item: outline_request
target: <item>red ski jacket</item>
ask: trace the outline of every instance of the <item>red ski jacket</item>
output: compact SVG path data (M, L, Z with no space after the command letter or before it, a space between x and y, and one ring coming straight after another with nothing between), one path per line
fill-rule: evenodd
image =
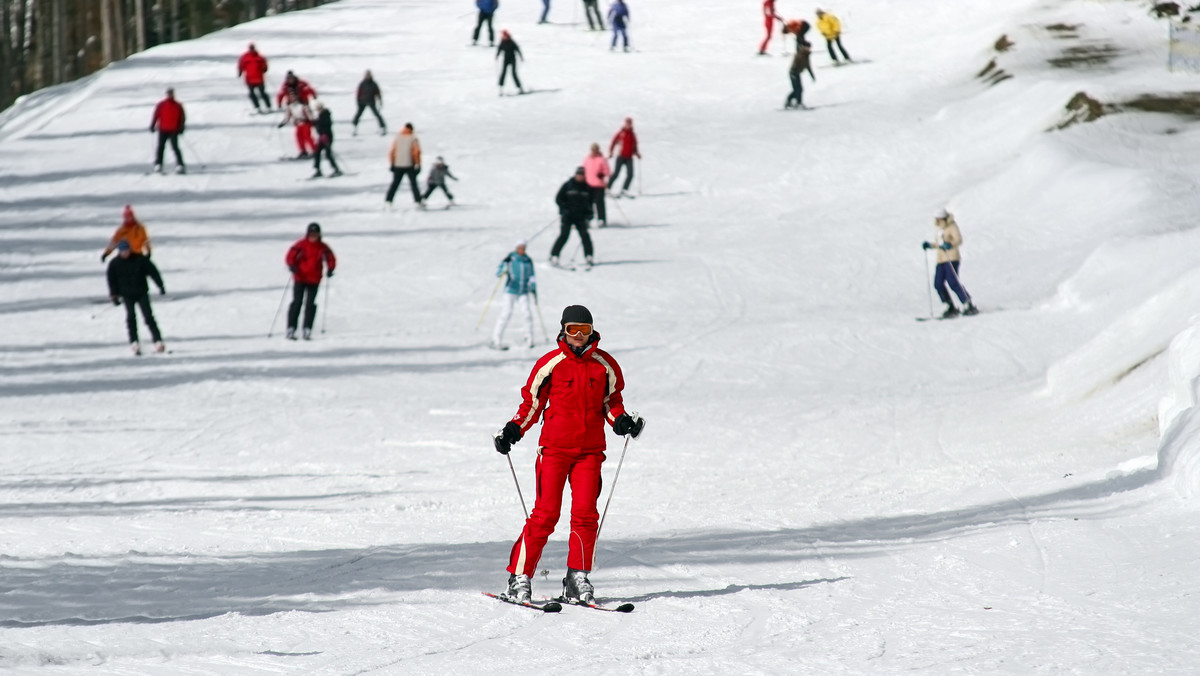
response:
M614 137L610 145L609 154L611 155L619 142L621 146L619 157L628 159L638 155L637 140L636 136L632 129L621 128Z
M621 369L613 357L597 347L599 333L593 333L593 337L580 356L560 337L557 349L546 354L537 361L522 391L523 402L513 420L524 433L542 417L543 423L539 443L540 447L575 448L586 450L602 450L606 447L605 424L611 425L624 411L622 393L624 382Z
M293 278L295 282L310 285L319 284L324 276L323 261L331 274L336 269L336 259L331 249L320 239L314 242L305 237L294 244L289 250L285 258L286 265L293 271Z
M289 103L296 102L307 104L310 99L316 98L317 94L315 90L304 80L298 78L293 82L285 81L282 86L277 96L277 107L281 107L285 101Z
M260 85L264 84L264 76L268 69L267 59L254 50L249 50L240 57L238 64L238 75L245 75L245 82L249 85Z
M166 133L183 133L185 125L185 114L182 106L176 99L168 98L159 102L155 109L150 127L151 131L157 130Z

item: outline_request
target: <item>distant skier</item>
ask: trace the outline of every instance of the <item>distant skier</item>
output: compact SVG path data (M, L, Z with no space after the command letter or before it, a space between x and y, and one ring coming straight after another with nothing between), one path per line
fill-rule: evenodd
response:
M333 170L330 177L337 177L343 175L336 162L332 149L334 137L331 112L319 101L314 104L318 114L316 124L317 143L314 153L314 178L323 176L321 168L321 162L323 154L327 158Z
M304 310L303 329L303 340L310 340L317 309L316 301L319 285L323 277L332 277L336 267L336 259L332 250L322 239L320 224L313 222L308 225L305 237L295 242L286 254L285 262L293 276L293 300L288 309L288 326L286 336L287 340L296 340L296 332L302 306Z
M290 122L295 126L295 139L299 152L295 159L306 159L312 157L316 149L313 133L314 116L307 104L297 101L293 101L288 105L283 120L276 126L282 128Z
M801 75L806 70L815 83L815 76L811 67L811 45L804 36L809 29L809 24L802 20L792 20L787 23L783 32L796 34L796 51L789 69L789 76L792 88L785 102L785 109L797 108L802 109L807 108L803 103L803 89Z
M371 71L367 69L363 79L357 87L356 95L357 111L353 119L353 135L357 135L357 127L364 110L369 108L378 121L380 129L380 135L386 135L386 124L379 111L383 104L381 90L373 78Z
M409 178L414 201L418 206L422 206L422 199L417 184L417 177L420 171L421 152L419 140L415 134L411 123L406 123L403 128L394 139L389 149L389 166L393 176L385 198L385 208L390 209L396 192L400 184L405 177Z
M552 247L550 259L551 265L558 266L560 253L567 241L573 226L578 232L582 243L587 269L594 265L592 242L588 233L588 225L593 207L591 190L587 184L585 168L581 166L576 169L574 176L566 181L560 188L555 198L560 214L560 234Z
M959 247L962 243L962 236L953 216L945 209L941 209L935 216L935 222L938 232L933 242L925 241L922 246L924 250L937 249L937 263L933 285L941 301L948 306L942 316L943 320L959 316L960 312L955 306L950 295L951 289L964 307L960 314L968 316L978 314L978 309L974 306L971 298L962 284L958 273L961 259Z
M543 11L539 20L538 24L543 24L548 23L548 14L550 10L551 4L551 0L542 0L543 7Z
M165 348L160 331L153 314L149 296L148 278L152 279L159 289L160 294L166 294L165 287L158 269L148 257L134 254L128 241L122 240L117 244L118 255L109 264L107 270L107 279L110 298L115 306L124 303L126 311L126 323L131 349L134 355L141 355L138 333L136 309L140 307L143 319L151 333L156 352L163 352Z
M308 104L310 100L317 97L317 93L308 82L296 76L293 72L289 70L282 85L276 97L277 107L282 109L285 102L287 103L298 102L304 104Z
M526 253L526 240L519 240L515 246L515 250L507 255L500 264L496 273L496 277L506 277L505 290L499 316L493 332L490 347L494 349L506 349L502 343L502 337L513 311L514 305L520 305L525 322L525 342L530 348L535 346L532 309L530 303L531 296L536 303L536 281L533 262Z
M100 258L101 262L105 262L107 258L117 249L120 242L125 241L133 255L142 255L149 258L151 254L151 246L148 234L143 224L137 220L131 205L125 205L123 213L123 222L115 231L108 245L104 250Z
M445 180L447 177L456 181L458 180L451 172L441 156L438 156L433 165L427 178L427 187L425 192L422 196L421 202L422 208L426 203L429 198L435 190L440 188L448 198L450 205L454 205L454 198L446 186Z
M543 424L537 446L535 503L509 556L507 597L516 602L530 602L531 578L536 570L545 545L559 519L565 485L571 485L570 532L568 539L567 573L563 580L563 599L569 602L595 604L594 588L588 577L593 568L600 513L597 506L601 491L601 466L605 459L607 424L617 434L638 438L646 422L639 415L627 413L623 401L623 372L614 357L598 347L599 335L594 329L592 314L585 306L573 305L563 309L556 347L536 361L521 391L522 401L515 415L493 436L496 451L506 455L540 418Z
M266 113L271 111L270 99L265 90L265 74L268 70L267 59L258 52L254 44L250 43L247 50L240 58L238 62L238 75L243 76L249 91L249 96L257 112Z
M847 63L853 61L841 43L841 23L835 15L819 9L815 12L818 18L817 25L818 30L826 39L828 52L834 64L840 64L837 55L834 50L835 43Z
M598 0L583 0L585 12L585 16L588 22L589 30L598 30L602 31L606 29L598 6Z
M175 98L174 88L168 88L166 92L166 98L159 102L155 108L150 126L151 133L158 131L158 138L155 157L154 172L162 173L163 158L166 144L170 144L176 160L176 173L181 174L186 173L185 164L179 148L178 137L184 133L186 118L184 108Z
M762 8L765 30L765 36L760 46L759 55L766 55L768 46L773 34L774 25L776 21L782 21L782 19L777 13L775 7L776 0L764 0Z
M599 227L607 226L606 209L607 179L611 171L607 161L602 153L598 143L592 143L588 157L584 160L583 165L587 184L591 193L595 216L599 221Z
M623 42L623 51L629 51L629 40L627 30L627 26L630 20L630 14L627 6L624 0L615 0L609 9L608 16L613 32L612 42L610 47L610 51L615 49L619 36Z
M620 150L608 186L610 190L615 184L623 169L625 169L625 179L621 190L615 197L628 196L628 190L634 177L634 158L642 158L638 149L637 137L633 129L633 118L627 117L624 121L622 128L615 134L610 145L608 157L612 158L615 150L619 144Z
M501 40L498 46L495 58L500 58L503 54L503 65L499 80L500 95L504 96L504 85L507 74L511 68L513 82L517 87L520 94L525 93L518 76L517 67L517 59L524 60L520 49L507 30L501 30Z
M472 45L477 45L482 26L486 21L488 33L488 42L489 46L494 46L493 17L499 6L499 0L476 0L475 4L479 12L476 25L472 35Z

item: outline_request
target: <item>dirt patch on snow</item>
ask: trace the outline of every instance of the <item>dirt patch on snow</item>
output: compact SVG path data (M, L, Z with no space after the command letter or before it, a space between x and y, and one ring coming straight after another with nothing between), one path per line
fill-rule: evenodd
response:
M1056 57L1047 60L1050 65L1057 68L1088 69L1106 66L1123 53L1115 44L1108 42L1067 47Z

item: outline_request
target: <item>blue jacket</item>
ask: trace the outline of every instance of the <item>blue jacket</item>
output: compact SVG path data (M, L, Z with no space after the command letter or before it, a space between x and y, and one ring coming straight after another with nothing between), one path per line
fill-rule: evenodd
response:
M629 17L629 12L627 6L622 2L618 1L611 6L609 12L610 23L617 28L624 28Z
M479 10L480 11L486 14L494 13L498 8L499 3L498 0L476 0L476 5Z
M529 293L536 295L536 280L532 261L528 255L519 254L514 251L507 256L501 263L495 276L500 277L507 273L508 279L505 288L506 293L517 295L523 295Z

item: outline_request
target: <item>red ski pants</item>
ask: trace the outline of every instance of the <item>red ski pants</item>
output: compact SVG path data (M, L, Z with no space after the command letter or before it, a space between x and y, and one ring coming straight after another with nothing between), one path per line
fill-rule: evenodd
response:
M312 125L308 123L298 123L296 127L295 135L297 144L301 153L306 153L311 154L315 152L315 144L312 132Z
M771 17L765 17L765 23L766 35L760 47L760 53L765 53L772 37L775 18Z
M569 543L567 566L574 569L590 571L592 567L599 515L597 505L602 483L601 466L606 456L602 450L566 449L545 447L540 450L536 466L536 497L534 506L521 535L512 548L508 572L533 576L545 545L560 516L565 485L569 481L572 493Z

